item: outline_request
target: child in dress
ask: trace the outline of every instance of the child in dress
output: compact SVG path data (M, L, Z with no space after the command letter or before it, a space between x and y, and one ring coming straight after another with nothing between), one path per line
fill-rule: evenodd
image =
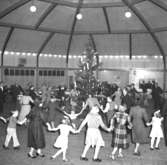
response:
M127 132L126 123L128 123L128 128L130 129L132 128L132 124L131 124L129 115L125 112L127 108L125 104L119 106L119 111L115 113L112 119L111 120L111 124L109 129L110 131L113 130L113 146L114 148L110 156L112 160L115 160L115 155L118 149L118 157L123 157L122 150L122 149L126 149L128 147L127 136Z
M150 149L153 150L154 148L154 143L156 138L156 140L155 149L159 149L159 147L160 139L163 138L163 133L161 125L163 120L163 117L161 117L160 110L159 110L155 112L154 111L154 116L152 117L152 121L149 123L147 123L147 127L148 126L152 125L152 128L150 134L151 140L151 144Z
M77 133L77 131L76 131L72 128L73 127L69 125L69 120L70 119L66 118L64 119L63 119L61 124L60 125L59 124L57 128L47 129L50 131L55 131L59 130L60 132L60 134L57 139L55 143L54 142L54 147L56 148L60 148L60 150L58 150L52 157L51 155L51 159L55 159L56 157L62 153L63 155L63 161L65 161L65 162L69 160L66 158L66 154L68 147L68 137L70 132L75 133Z
M80 158L81 160L88 161L88 157L87 159L86 154L90 147L95 147L95 151L93 159L93 161L97 162L101 162L102 160L98 158L98 155L101 147L105 145L104 141L101 134L99 127L103 128L104 130L108 131L108 129L103 122L101 116L97 113L99 113L99 110L98 105L94 105L91 110L86 117L82 122L78 130L79 133L83 127L87 124L87 131L86 135L85 144L84 150Z
M18 111L16 110L17 111L12 111L12 115L7 119L6 119L2 117L1 118L6 124L8 121L7 132L7 133L5 141L3 145L4 150L5 149L9 149L8 148L9 143L12 137L13 141L13 145L14 149L19 149L20 145L18 139L16 129L17 119L18 115Z

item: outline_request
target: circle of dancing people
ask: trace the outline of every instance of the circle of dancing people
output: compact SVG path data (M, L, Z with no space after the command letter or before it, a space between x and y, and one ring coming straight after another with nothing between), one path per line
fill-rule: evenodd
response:
M16 107L11 111L11 115L7 118L0 116L1 121L7 124L6 137L3 146L4 149L9 149L9 143L12 138L13 140L13 146L16 150L20 149L20 144L17 135L17 125L21 126L26 124L28 133L27 144L30 150L27 154L29 158L45 157L43 149L46 147L43 127L46 127L48 132L54 132L59 131L59 135L53 145L55 148L59 149L54 155L50 156L50 159L55 160L62 153L62 161L68 161L67 154L69 137L70 133L79 134L86 125L86 130L85 145L82 153L80 157L80 161L88 161L87 152L91 147L95 148L94 154L92 160L96 162L101 162L99 155L100 148L105 146L105 142L102 136L101 129L111 134L112 134L111 145L113 149L109 155L109 157L113 160L124 157L123 150L128 148L129 144L128 136L131 135L132 143L134 143L134 147L133 156L140 156L142 152L141 144L150 144L150 151L160 149L160 141L163 137L165 140L165 144L167 147L167 101L162 96L162 91L156 82L152 88L147 88L142 85L140 90L135 89L134 84L129 85L122 89L114 84L112 92L110 95L106 96L101 93L93 96L90 92L86 100L82 100L78 106L79 91L75 88L69 91L64 87L59 87L54 90L50 87L42 86L41 91L36 91L32 85L25 91L20 88L16 88L16 86L12 86L10 92ZM61 122L56 127L55 124L56 110L63 114ZM3 83L0 83L0 94L4 91Z

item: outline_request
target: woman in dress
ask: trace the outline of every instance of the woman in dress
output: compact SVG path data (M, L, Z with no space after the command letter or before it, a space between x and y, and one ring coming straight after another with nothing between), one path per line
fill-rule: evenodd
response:
M132 130L132 141L135 145L134 151L134 155L139 156L140 156L140 152L139 149L140 144L149 143L149 130L147 126L146 128L146 124L148 121L148 116L146 112L146 109L141 106L141 100L140 98L136 98L135 105L131 107L130 114L129 113L133 127Z
M30 150L28 154L29 157L34 158L38 156L43 157L44 157L44 154L42 153L42 149L45 148L45 139L43 129L43 125L45 124L44 117L42 111L43 111L42 106L41 102L40 104L40 99L37 97L35 101L35 103L33 108L29 114L28 113L27 119L29 120L28 129L28 147L30 147Z
M123 92L122 94L122 90L120 87L117 88L117 92L116 90L112 96L113 98L114 96L114 100L115 104L119 106L121 104L122 98Z
M28 114L30 113L31 107L30 103L33 103L34 102L30 96L29 97L29 93L27 90L22 97L20 97L21 110L20 111L18 119L18 124L23 122Z

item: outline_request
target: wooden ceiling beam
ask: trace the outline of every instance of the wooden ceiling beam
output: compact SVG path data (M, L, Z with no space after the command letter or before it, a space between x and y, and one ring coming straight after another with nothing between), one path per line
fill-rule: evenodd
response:
M129 57L131 61L133 53L132 51L133 49L132 46L132 34L130 32L129 37Z
M0 12L0 19L1 19L7 15L15 10L20 7L31 1L32 0L21 0L17 2L12 5L6 9L4 11Z
M36 27L29 25L22 25L10 23L0 22L0 27L12 28L10 27L12 27L16 29L31 30L37 31L40 32L45 32L49 33L52 32L56 33L69 35L70 33L69 31L63 30L58 30L51 28L41 27L41 26L37 29L34 28ZM111 30L110 34L135 34L146 33L150 33L146 30ZM108 34L108 31L80 31L78 32L74 32L74 35L87 35L91 34L96 35L103 35ZM167 27L159 27L161 28L155 28L150 30L155 33L161 32L165 32L167 31Z
M163 2L159 0L147 0L149 1L155 5L159 7L163 10L167 12L167 5Z
M90 39L92 43L93 48L96 52L97 50L96 44L94 38L92 34L89 34Z
M37 53L37 56L39 56L46 46L51 39L54 35L54 34L56 34L51 32L46 38L43 43L39 49Z
M10 39L12 34L14 30L14 29L15 28L11 27L7 35L3 45L2 47L1 58L1 66L3 66L3 62L4 60L3 59L5 51Z
M46 38L39 49L37 53L37 58L36 67L39 67L39 57L41 53L47 45L48 43L54 35L56 33L51 32Z
M110 23L109 20L106 8L104 6L103 9L102 7L103 11L106 23L108 31L108 33L111 33Z
M82 4L82 8L95 8L110 7L123 7L125 6L124 3L120 2L116 2L100 3L101 2L97 3L93 3L89 2L91 3L84 3ZM71 7L77 8L78 3L74 2L71 2L64 0L59 1L61 0L38 0L41 1L49 3L56 3L60 5ZM144 1L147 1L145 0L134 0L130 3L133 5L140 3Z
M83 0L79 0L78 4L74 17L74 21L73 21L71 29L68 43L66 57L66 64L68 64L69 56L69 54L71 46L73 35L75 30L75 26L77 21L76 15L77 17L77 15L80 11L81 5L82 7Z
M35 26L35 29L38 29L39 27L46 18L54 9L57 5L56 3L54 4L50 4L50 5L41 16Z

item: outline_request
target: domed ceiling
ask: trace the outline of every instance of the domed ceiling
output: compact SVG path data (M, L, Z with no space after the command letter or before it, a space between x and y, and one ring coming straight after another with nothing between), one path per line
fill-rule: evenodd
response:
M130 57L138 55L156 56L159 55L163 57L164 61L167 51L167 0L0 0L0 44L1 54L5 54L5 51L22 52L32 52L38 55L42 53L66 55L67 63L69 55L81 55L85 48L85 44L91 41L93 45L94 49L98 51L100 55L129 55ZM30 11L30 7L36 7L34 12ZM77 16L80 12L82 19L77 19Z

